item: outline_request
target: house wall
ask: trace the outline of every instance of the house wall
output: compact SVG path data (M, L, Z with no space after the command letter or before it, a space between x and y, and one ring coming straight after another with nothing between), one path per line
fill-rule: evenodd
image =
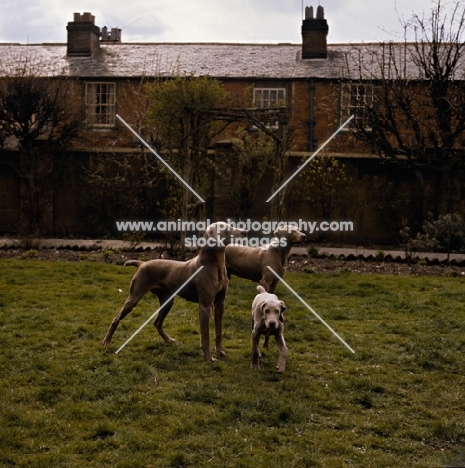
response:
M288 104L290 123L292 134L291 152L304 152L313 151L330 137L342 122L340 116L340 93L339 84L328 80L296 80L287 82L279 81L275 86L286 86L288 93ZM117 80L117 113L134 129L140 134L147 108L147 103L143 95L143 87L139 78L132 80ZM140 145L140 141L117 118L115 128L88 130L74 147L97 148L110 150L116 148L132 148ZM224 88L233 95L237 107L251 107L253 86L262 86L263 80L223 80ZM346 131L342 131L331 143L327 150L332 152L347 153L351 154L369 152L364 144L356 140ZM224 134L217 137L218 141L230 136L234 129L243 124L231 124ZM313 135L313 145L309 142ZM271 84L268 79L266 83Z

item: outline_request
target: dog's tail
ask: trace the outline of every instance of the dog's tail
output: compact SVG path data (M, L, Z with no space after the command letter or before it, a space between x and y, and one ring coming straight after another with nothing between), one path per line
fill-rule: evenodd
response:
M138 267L145 262L138 260L129 260L124 263L124 266L134 266Z
M257 288L256 288L259 293L265 293L267 292L264 287L263 287L260 285L258 285Z

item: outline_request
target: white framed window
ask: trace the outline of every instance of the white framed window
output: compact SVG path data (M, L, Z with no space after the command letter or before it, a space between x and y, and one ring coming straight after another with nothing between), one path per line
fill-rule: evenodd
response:
M286 105L286 88L254 88L253 93L253 101L255 107L263 108L280 107Z
M90 126L97 127L111 127L115 125L116 111L116 84L111 82L87 82L85 89L86 115L87 121Z
M342 120L347 120L352 114L354 118L349 125L353 126L359 126L362 124L368 128L371 126L369 119L369 110L374 106L374 88L373 84L363 83L348 83L343 85L342 92L342 101L341 105L342 115Z
M287 105L286 100L286 88L276 88L266 87L258 88L259 87L253 89L253 106L257 108L266 109L279 107L283 107ZM266 125L269 129L277 130L279 126L278 120L270 122L267 122Z

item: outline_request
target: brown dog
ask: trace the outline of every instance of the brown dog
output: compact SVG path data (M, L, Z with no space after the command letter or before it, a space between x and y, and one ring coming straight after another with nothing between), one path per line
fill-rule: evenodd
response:
M134 260L128 261L124 264L137 266L138 270L134 275L131 282L129 295L118 315L112 321L102 344L106 346L110 344L112 337L119 323L137 304L147 291L151 291L159 300L161 308L154 324L160 334L166 342L176 341L163 331L163 322L173 305L174 298L169 299L199 268L203 267L193 279L177 294L189 301L199 303L199 309L201 345L206 361L217 361L211 356L209 334L209 323L213 307L214 310L216 353L218 357L224 357L225 353L222 347L222 321L224 310L224 301L228 286L228 279L225 266L225 246L235 238L247 236L247 231L234 228L223 222L213 223L208 227L203 237L204 241L198 255L192 259L185 262L162 259L157 259L144 262Z
M288 257L293 244L306 241L306 235L300 231L294 226L286 224L278 227L273 233L275 237L270 243L262 247L251 247L240 245L228 245L225 252L226 260L226 265L229 279L233 275L259 283L268 293L273 293L279 280L267 267L269 266L281 277L283 277L287 267Z
M279 300L277 296L266 292L262 286L256 286L259 293L255 298L252 305L252 355L251 370L260 370L260 365L259 338L264 333L266 337L273 335L280 351L278 362L276 367L279 373L284 373L288 351L284 338L284 320L283 313L286 308L284 302Z

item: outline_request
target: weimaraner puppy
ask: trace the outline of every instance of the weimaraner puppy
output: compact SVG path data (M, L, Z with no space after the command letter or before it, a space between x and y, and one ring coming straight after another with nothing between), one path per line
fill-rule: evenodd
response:
M279 280L266 266L270 266L280 277L283 277L287 267L289 254L293 244L306 241L306 235L291 224L285 224L278 227L273 233L275 237L267 245L260 247L251 247L240 245L228 245L225 252L226 260L226 265L229 279L233 275L259 283L268 293L274 293L276 287Z
M110 344L113 335L119 323L138 303L143 296L149 291L159 298L161 309L153 324L166 342L176 341L163 331L163 322L173 305L174 298L168 298L202 266L203 267L193 279L177 294L187 300L199 304L201 347L207 361L217 361L212 356L210 349L209 330L209 322L214 308L216 353L218 357L224 357L225 353L222 347L222 321L224 310L224 301L229 282L225 266L225 246L235 238L247 237L247 231L235 228L223 222L219 222L209 225L204 235L204 245L197 256L185 262L165 259L156 259L145 262L134 260L127 261L125 265L137 266L138 270L134 275L131 282L129 295L119 313L112 321L102 344L106 346Z
M256 289L260 292L255 298L252 304L252 355L251 370L260 370L260 365L259 338L263 333L267 337L274 335L277 344L280 351L278 362L276 368L279 373L284 373L288 351L284 338L284 320L283 313L286 308L284 302L279 300L275 294L267 293L263 287L259 285Z

